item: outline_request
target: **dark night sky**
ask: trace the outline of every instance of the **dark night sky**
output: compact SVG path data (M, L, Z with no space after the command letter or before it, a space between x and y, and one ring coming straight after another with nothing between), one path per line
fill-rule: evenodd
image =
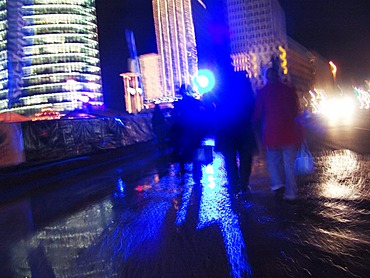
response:
M333 61L338 66L338 77L340 77L345 81L349 81L352 79L358 82L363 82L364 78L370 79L370 0L364 0L279 0L286 14L287 29L288 35L306 47L317 51L326 58Z
M288 35L309 49L315 50L329 60L333 61L338 66L338 79L347 82L351 80L362 82L365 78L370 79L370 0L278 0L286 14L287 31ZM96 0L102 73L103 77L103 85L106 103L113 103L112 108L120 108L123 104L123 98L119 97L122 101L117 101L117 94L122 94L123 88L120 73L127 71L127 58L129 54L127 49L125 37L125 29L130 29L134 31L138 54L156 52L156 48L153 19L151 7L152 0ZM216 1L208 0L202 0L207 4Z

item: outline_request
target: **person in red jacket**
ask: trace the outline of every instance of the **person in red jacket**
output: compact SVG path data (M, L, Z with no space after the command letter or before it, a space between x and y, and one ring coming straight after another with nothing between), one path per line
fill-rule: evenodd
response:
M267 163L271 180L271 190L276 191L285 187L284 199L292 201L297 198L297 187L296 178L294 172L294 164L298 147L302 141L302 133L297 118L299 114L299 105L296 91L292 88L280 82L277 69L269 68L266 72L266 76L267 83L258 93L256 97L256 105L254 117L255 124L262 124L262 142L266 147Z

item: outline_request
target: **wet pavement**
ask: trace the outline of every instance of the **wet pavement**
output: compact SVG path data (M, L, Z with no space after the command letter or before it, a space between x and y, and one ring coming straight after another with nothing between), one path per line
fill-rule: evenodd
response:
M169 163L169 153L165 150L159 151L150 143L124 150L120 150L43 165L36 165L0 171L1 178L0 235L1 252L0 277L203 277L370 277L370 197L369 182L370 156L357 154L347 150L329 150L316 145L310 146L316 162L315 174L298 177L299 199L292 204L282 200L281 196L272 194L269 189L269 180L263 152L255 156L251 181L252 192L237 198L229 195L222 154L215 153L212 164L202 165L202 177L200 182L194 181L190 163L182 177L178 173L178 165Z

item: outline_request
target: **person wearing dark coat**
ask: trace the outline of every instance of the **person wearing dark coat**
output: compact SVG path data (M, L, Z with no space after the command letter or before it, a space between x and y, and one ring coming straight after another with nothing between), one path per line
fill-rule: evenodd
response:
M156 136L157 144L159 148L163 148L165 145L167 134L167 123L164 115L161 109L159 104L155 104L155 105L152 116L152 124L153 130Z
M179 92L183 99L176 101L172 113L173 124L172 125L170 138L173 145L173 161L179 162L180 166L180 170L183 174L185 170L185 164L192 162L196 151L201 145L204 134L202 130L203 114L202 103L197 99L192 96L192 89L188 86L182 85Z
M216 139L216 144L217 148L224 155L227 174L229 182L229 188L232 194L237 196L251 190L249 183L252 168L253 156L256 151L257 147L252 124L252 117L255 105L255 96L249 80L246 75L246 72L235 72L230 74L229 81L229 86L223 90L219 105L217 105L218 113L218 127Z

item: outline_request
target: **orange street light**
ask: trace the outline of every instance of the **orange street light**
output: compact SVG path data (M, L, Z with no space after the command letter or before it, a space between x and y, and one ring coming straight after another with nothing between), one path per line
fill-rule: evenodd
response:
M337 71L337 68L335 64L331 61L329 61L329 64L331 68L334 80L335 80Z

